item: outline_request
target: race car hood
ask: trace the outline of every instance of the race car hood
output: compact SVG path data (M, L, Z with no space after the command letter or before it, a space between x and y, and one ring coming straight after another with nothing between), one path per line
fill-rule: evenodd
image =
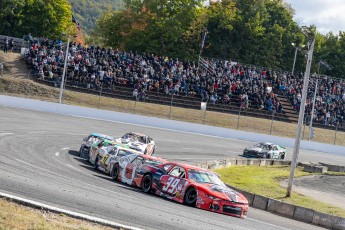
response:
M210 196L212 196L212 197L230 201L236 203L248 204L248 201L245 196L238 192L232 189L225 186L225 185L205 184L201 185L206 188L208 191Z
M257 152L261 153L259 152L267 152L268 150L263 149L259 147L250 147L245 149L248 150Z

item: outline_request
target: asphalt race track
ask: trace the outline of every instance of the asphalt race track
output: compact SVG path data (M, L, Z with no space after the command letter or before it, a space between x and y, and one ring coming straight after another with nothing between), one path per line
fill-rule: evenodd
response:
M156 196L144 194L138 189L133 188L111 181L107 175L92 169L91 165L78 157L78 152L82 138L95 131L116 136L120 136L126 132L131 131L143 132L155 139L158 146L155 155L178 161L193 162L239 156L245 146L253 144L246 141L238 141L221 138L217 138L117 123L54 114L0 106L0 192L7 193L61 208L145 229L266 229L319 229L318 227L278 216L267 212L250 208L248 218L244 220L185 206ZM323 153L308 151L301 151L300 160L305 161L320 161L345 165L345 157Z

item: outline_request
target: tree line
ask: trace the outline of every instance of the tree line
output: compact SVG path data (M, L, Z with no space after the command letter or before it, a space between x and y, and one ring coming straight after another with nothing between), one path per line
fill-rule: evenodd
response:
M87 24L91 23L87 16L91 5L99 7L102 2L106 3L102 9L103 14L97 22L89 41L104 46L109 46L123 50L134 50L141 53L146 52L186 60L198 60L203 34L207 30L206 42L202 52L202 56L220 59L224 59L261 66L291 71L293 63L295 48L291 43L299 47L295 72L304 71L306 59L305 54L307 42L305 37L301 32L301 27L293 20L294 9L283 0L233 0L211 1L207 3L203 0L126 0L120 1L98 0L90 5L88 0L73 3L78 19ZM70 1L66 0L1 0L0 5L0 34L18 37L30 33L34 36L42 36L54 39L61 38L62 32L77 33L76 28L71 19L73 13ZM318 72L318 60L326 61L332 69L320 68L320 72L331 76L345 78L345 68L343 60L345 56L345 36L343 32L337 34L331 33L324 35L316 32L316 42L312 72ZM101 14L98 9L97 13L89 13L94 18ZM114 6L119 9L114 11Z
M203 32L208 31L202 55L214 58L231 60L261 66L291 71L293 63L296 45L299 49L296 64L296 72L305 71L307 40L301 32L301 27L293 20L294 9L283 0L233 0L211 1L207 4L202 0L124 0L124 6L122 10L107 13L102 16L97 23L93 36L98 38L101 44L126 50L135 50L139 52L153 53L174 58L177 57L186 60L197 60L201 45ZM321 60L328 63L332 70L320 68L321 73L343 78L345 67L343 63L345 52L345 42L343 33L336 34L331 33L324 35L316 32L316 42L314 60L312 71L319 72L317 63Z

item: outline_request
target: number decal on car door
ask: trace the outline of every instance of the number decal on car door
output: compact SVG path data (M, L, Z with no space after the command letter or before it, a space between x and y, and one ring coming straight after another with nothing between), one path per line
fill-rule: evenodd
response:
M167 182L165 186L162 189L162 191L169 193L173 193L173 192L177 186L179 184L180 180L179 178L171 177L169 177ZM169 188L170 186L170 190Z

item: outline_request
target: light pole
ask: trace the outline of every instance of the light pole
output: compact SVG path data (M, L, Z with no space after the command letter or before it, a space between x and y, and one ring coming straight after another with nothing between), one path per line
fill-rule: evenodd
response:
M296 169L299 151L301 138L301 134L303 123L307 93L307 92L309 81L310 70L312 61L313 54L315 41L315 36L313 32L308 28L306 27L302 27L303 31L307 37L309 41L310 46L309 47L308 56L305 74L304 77L304 81L302 94L302 98L300 107L298 123L296 139L295 142L293 155L291 163L290 176L289 178L287 190L286 197L291 197L292 187L295 173L295 169Z
M67 45L66 52L64 65L62 77L61 81L60 88L59 103L62 104L63 91L64 87L64 82L65 76L67 65L68 54L69 48L70 37L68 35L68 40Z
M293 65L292 72L292 76L294 73L294 72L297 56L297 51L301 49L294 43L291 43L294 48L295 46L295 52ZM301 48L305 47L305 45L302 45Z
M318 87L318 80L319 80L317 77L315 84L315 88L313 102L311 114L311 118L309 128L309 130L308 140L309 142L312 137L312 128L314 113L316 98L317 91Z

